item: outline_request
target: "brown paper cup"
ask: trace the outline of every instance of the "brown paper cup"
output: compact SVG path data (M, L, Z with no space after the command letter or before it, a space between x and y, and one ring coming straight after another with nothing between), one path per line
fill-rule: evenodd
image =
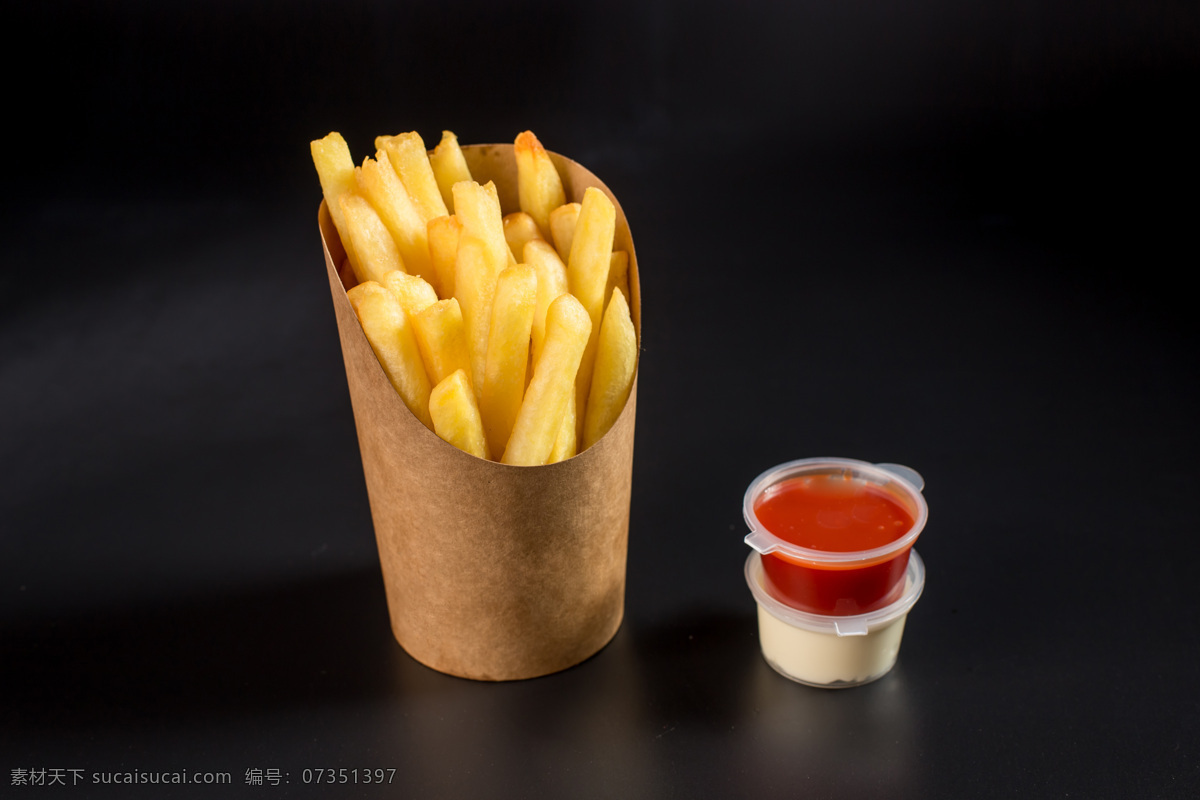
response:
M362 331L337 272L345 253L324 203L318 212L329 280L337 320L394 636L411 657L434 669L466 678L497 681L531 678L568 668L590 657L611 640L623 618L637 379L626 406L613 428L596 444L568 461L537 467L516 467L474 458L441 440L414 417L391 386ZM553 153L569 201L579 201L589 185L603 189L616 206L615 248L628 250L632 317L640 339L640 291L636 257L626 218L612 193L589 170ZM462 148L475 180L495 182L505 213L518 209L515 160L512 145L481 145Z

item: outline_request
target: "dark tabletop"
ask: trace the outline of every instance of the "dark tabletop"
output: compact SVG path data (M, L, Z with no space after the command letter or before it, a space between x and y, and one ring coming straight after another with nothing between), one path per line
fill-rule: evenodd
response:
M1200 795L1200 513L1195 298L1200 14L1186 2L751 3L618 1L602 3L48 3L8 13L0 326L0 797L320 797L1189 798ZM507 141L526 128L598 174L622 201L640 256L643 325L625 620L609 646L574 669L534 680L489 685L446 676L415 663L392 638L316 220L320 191L307 143L339 129L360 161L376 135L416 129L431 143L448 127L465 143ZM763 662L744 564L742 494L755 475L782 461L822 454L907 464L924 474L931 519L917 546L929 572L894 671L868 687L825 692L786 681ZM230 785L106 785L110 775L149 774L229 775Z

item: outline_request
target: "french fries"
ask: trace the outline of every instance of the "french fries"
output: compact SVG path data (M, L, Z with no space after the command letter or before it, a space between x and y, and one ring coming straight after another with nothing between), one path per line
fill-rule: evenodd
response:
M338 200L349 238L357 257L351 262L357 282L372 281L381 282L388 273L403 270L403 262L399 251L386 227L370 203L357 193L348 192L341 195Z
M419 349L431 382L439 383L455 371L462 370L468 376L471 368L461 310L457 299L450 298L445 300L439 300L418 313L412 319Z
M377 139L377 149L385 149L388 155L388 159L426 222L434 218L448 215L447 206L441 194L422 139L415 131L386 138L381 148Z
M418 276L410 275L399 269L386 274L380 282L396 296L410 319L438 300L437 296L432 286Z
M608 197L598 189L590 187L585 191L574 235L567 268L569 292L578 299L590 317L592 334L584 351L576 380L577 390L577 409L583 409L589 394L597 343L611 263L615 226L615 209ZM576 430L582 435L582 414Z
M568 291L566 267L553 248L543 241L529 243L524 251L527 263L535 269L537 280L535 311L531 334L532 358L535 363L539 357L544 337L546 313L551 302Z
M597 347L595 369L586 408L582 443L584 450L600 439L613 425L623 408L632 386L637 357L637 340L628 305L619 289L614 288L602 320Z
M455 296L455 275L458 245L462 227L456 215L433 218L427 225L427 237L431 259L438 279L437 285L442 297L451 297Z
M430 407L434 431L439 437L458 448L479 458L490 458L490 452L483 430L480 412L464 369L458 369L438 383L431 392Z
M613 288L618 289L624 297L627 305L630 301L629 280L628 282L629 259L628 251L616 250L611 255L609 276L606 286L605 296L611 298Z
M404 260L406 271L419 275L432 285L437 283L430 256L427 235L427 221L423 216L393 168L386 151L378 151L375 159L367 158L356 171L356 179L359 190L371 203L391 234Z
M493 452L504 452L521 404L526 386L525 375L530 356L530 335L535 309L536 271L528 265L518 264L506 268L498 277L491 316L484 379L480 397L488 444Z
M454 184L472 179L469 169L455 135L449 131L443 131L442 139L429 155L429 160L440 192L450 214L454 214L454 206L452 188Z
M542 465L548 463L561 428L575 385L574 377L578 370L591 332L591 322L585 309L572 294L562 294L552 303L547 313L546 334L542 355L535 367L533 377L524 397L502 460L510 465Z
M581 208L581 203L573 202L560 206L552 211L550 217L550 224L551 240L561 258L565 263L569 258L573 241L574 231Z
M356 191L356 180L354 164L347 144L342 136L336 132L332 132L322 139L312 141L310 146L312 155L329 212L340 237L348 258L353 268L357 261L340 202L342 196Z
M356 168L343 138L335 132L312 143L312 153L328 208L347 255L346 293L385 374L412 413L446 442L472 455L520 466L545 464L570 458L597 443L619 418L631 391L639 347L630 307L630 256L614 248L616 213L612 200L597 187L586 188L579 202L568 202L553 160L529 130L519 135L513 147L519 208L503 214L496 185L474 179L454 134L447 130L431 152L416 132L377 137L375 154Z
M518 172L518 191L521 210L529 214L537 224L544 237L550 235L550 214L556 208L565 204L566 200L561 179L549 156L536 136L530 131L524 131L515 138L514 149Z
M482 186L474 181L465 181L454 185L453 192L455 201L456 215L462 224L462 237L474 237L483 245L489 268L497 273L512 261L504 230L497 190L492 182Z
M510 250L517 262L525 264L524 249L527 242L535 240L545 241L537 224L531 216L524 212L514 212L503 217L503 227L504 235Z
M576 434L577 422L575 393L569 392L567 408L563 416L561 425L549 458L547 463L552 463L570 458L578 453L578 439Z
M483 384L486 362L486 356L495 287L500 271L488 257L486 245L476 237L462 236L457 255L456 278L456 296L460 304L464 321L464 329L471 366L471 376L477 395Z
M429 410L430 383L422 361L413 331L399 300L387 289L374 281L368 281L348 290L347 295L363 329L365 335L390 381L410 410L429 428L434 429Z

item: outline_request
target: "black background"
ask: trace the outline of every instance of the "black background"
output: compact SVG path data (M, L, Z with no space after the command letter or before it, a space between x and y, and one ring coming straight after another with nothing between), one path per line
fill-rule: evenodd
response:
M659 2L46 3L6 11L0 308L0 795L81 797L992 797L1185 798L1200 794L1200 628L1197 575L1196 163L1200 12L1185 2ZM416 665L391 637L316 222L320 191L307 143L339 129L360 162L377 134L416 129L432 144L447 127L464 143L510 141L524 128L596 172L621 199L639 249L644 320L625 623L609 647L573 670L527 682L480 685ZM755 475L779 462L817 454L906 463L924 473L932 516L918 546L929 573L894 672L869 687L827 693L784 681L760 659L753 603L743 581L741 495ZM229 771L234 787L90 786L92 772ZM395 769L392 787L303 785L304 769ZM13 769L82 769L85 783L56 789L12 786ZM289 784L246 786L247 769L279 769Z

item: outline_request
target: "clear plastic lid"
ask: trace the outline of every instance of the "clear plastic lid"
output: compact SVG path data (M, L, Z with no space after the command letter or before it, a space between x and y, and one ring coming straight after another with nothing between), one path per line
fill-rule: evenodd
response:
M745 576L749 587L757 603L777 619L792 626L815 632L834 634L840 637L864 635L891 622L908 613L921 595L925 581L925 568L915 549L910 552L903 591L899 599L886 607L864 614L848 616L831 616L809 613L795 608L775 597L768 591L759 553L753 551L745 562Z
M921 493L925 482L918 472L902 465L887 463L876 464L848 458L819 457L798 460L778 465L764 472L751 483L744 496L743 508L745 521L750 529L744 540L755 551L762 554L778 553L793 562L849 568L886 560L912 546L928 520L928 507ZM791 479L806 476L835 474L878 487L904 505L913 514L914 524L903 536L883 546L868 550L843 552L811 549L794 544L775 535L758 520L755 507L758 498L771 487Z

